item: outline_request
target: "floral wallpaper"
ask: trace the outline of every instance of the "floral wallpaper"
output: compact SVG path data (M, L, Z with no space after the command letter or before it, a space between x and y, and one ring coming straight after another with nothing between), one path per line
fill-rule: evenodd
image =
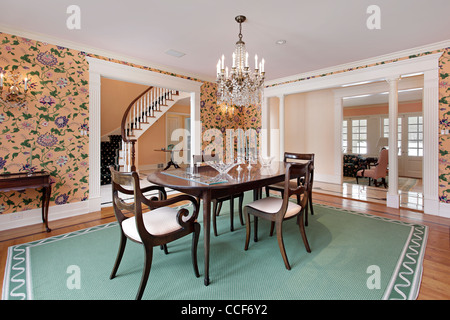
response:
M223 139L223 154L225 155L228 144L227 129L231 129L235 130L240 128L245 131L249 129L255 129L258 135L261 129L261 106L255 106L241 107L218 105L217 103L216 92L217 85L215 83L205 82L201 88L201 110L202 132L203 141L202 146L205 151L215 148L214 139L211 143L211 136L216 132L222 133ZM236 141L233 146L236 151ZM208 129L216 129L219 131L213 131Z
M26 103L19 105L9 105L0 100L0 173L39 171L44 170L50 172L52 188L51 205L59 205L87 200L88 196L89 161L88 157L89 127L88 67L84 54L70 49L7 34L0 33L0 72L5 74L4 85L9 84L10 74L18 74L21 79L28 78ZM23 191L0 192L0 214L37 208L40 204L41 193L33 189L27 189ZM22 90L25 82L21 80ZM8 90L6 85L4 91Z
M88 66L85 56L89 56L201 82L201 80L109 58L3 33L0 33L0 72L8 74L12 72L28 77L28 95L25 105L12 107L0 101L0 173L47 170L51 173L52 189L51 206L88 200L89 155L88 151L89 133L89 101ZM204 82L201 88L201 109L202 131L205 135L203 141L203 149L210 143L208 139L208 129L216 129L226 135L226 130L241 128L245 130L253 127L259 134L261 127L261 106L252 106L241 108L230 107L234 114L227 114L225 107L216 104L216 83ZM439 129L450 129L449 119L450 111L450 60L449 47L441 50L421 54L443 52L440 62L440 120ZM0 214L37 208L40 204L40 192L32 189L21 191L0 193ZM441 134L439 142L439 189L440 201L450 203L450 136ZM411 56L379 63L387 63L416 57ZM322 74L308 78L327 76ZM8 76L3 80L8 84ZM369 67L361 66L354 69ZM339 71L344 72L352 69ZM301 81L306 79L292 80Z
M439 97L439 117L440 121L439 126L439 131L441 130L450 129L449 116L450 118L450 55L449 48L444 49L441 57L439 66L440 70ZM439 199L441 202L450 203L450 135L439 135Z
M8 85L8 75L12 72L19 74L21 79L27 77L28 94L24 105L12 106L0 101L0 173L11 173L46 170L51 173L52 192L50 206L88 200L89 156L88 152L89 132L89 105L88 64L84 56L91 56L97 58L196 81L201 80L109 58L4 33L0 33L0 72L5 74L4 82ZM259 108L251 107L236 112L230 119L216 103L215 83L204 82L201 91L201 117L204 132L214 127L224 133L229 128L254 128L260 131ZM33 189L27 189L23 191L0 193L0 214L32 209L40 207L40 192ZM246 120L246 115L251 115L251 121Z

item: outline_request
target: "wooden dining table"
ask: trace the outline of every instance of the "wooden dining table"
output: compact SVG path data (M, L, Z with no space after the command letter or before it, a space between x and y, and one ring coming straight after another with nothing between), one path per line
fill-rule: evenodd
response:
M221 174L210 166L205 165L198 167L198 175L193 176L185 169L180 169L164 171L157 171L148 175L147 180L151 183L176 190L199 198L203 200L203 222L204 244L204 284L207 286L210 282L209 273L210 241L211 203L212 199L247 191L253 190L253 196L256 200L260 194L259 190L265 186L285 180L285 163L277 161L266 167L256 164L250 167L246 164L240 166L241 170L238 170L239 166L235 166L226 174Z

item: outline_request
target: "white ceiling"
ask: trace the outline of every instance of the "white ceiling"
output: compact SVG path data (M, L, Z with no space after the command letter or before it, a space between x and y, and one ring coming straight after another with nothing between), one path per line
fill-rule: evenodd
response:
M64 39L64 43L72 42L80 46L146 62L147 66L163 67L167 70L206 79L214 79L218 59L224 53L229 66L238 32L238 26L233 17L241 14L247 16L247 20L243 25L243 37L251 58L256 53L265 59L266 79L270 80L388 54L450 39L450 0L444 0L275 0L133 0L122 1L90 0L55 0L17 1L0 1L0 30L15 30L40 34L56 39ZM66 26L67 6L77 4L81 10L81 30L69 30ZM381 30L370 30L365 26L369 15L366 11L370 4L377 4L381 10ZM185 53L183 57L177 58L164 53L171 49ZM288 42L280 46L275 43L282 38Z

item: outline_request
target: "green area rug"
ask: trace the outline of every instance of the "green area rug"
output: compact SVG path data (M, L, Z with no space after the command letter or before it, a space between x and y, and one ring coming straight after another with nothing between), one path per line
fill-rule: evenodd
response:
M269 224L262 220L259 225L259 241L255 243L252 238L248 251L244 251L245 227L240 225L236 212L234 233L229 231L228 203L224 203L221 213L217 220L219 237L211 236L210 274L211 285L203 286L203 235L199 239L198 260L201 278L194 277L190 254L191 236L169 243L169 254L165 255L159 248L155 248L152 267L143 299L209 300L260 299L268 300L319 299L416 299L420 285L423 259L428 231L426 226L416 225L321 205L315 205L315 215L309 217L309 225L306 230L312 253L306 253L298 227L294 220L286 221L283 229L287 254L293 270L285 269L275 236L269 237ZM128 240L124 256L115 279L109 279L118 248L119 230L117 223L108 224L15 246L9 248L3 288L3 299L134 299L140 280L143 264L143 247ZM246 194L246 202L251 198Z

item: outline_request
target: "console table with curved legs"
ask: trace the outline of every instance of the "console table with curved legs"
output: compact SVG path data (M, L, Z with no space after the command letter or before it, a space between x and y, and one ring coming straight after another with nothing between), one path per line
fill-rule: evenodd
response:
M45 225L47 233L52 230L48 227L48 211L50 199L51 191L50 177L50 173L45 171L38 171L40 172L28 173L20 173L0 174L0 192L5 192L17 190L23 190L29 188L42 188L42 220Z

